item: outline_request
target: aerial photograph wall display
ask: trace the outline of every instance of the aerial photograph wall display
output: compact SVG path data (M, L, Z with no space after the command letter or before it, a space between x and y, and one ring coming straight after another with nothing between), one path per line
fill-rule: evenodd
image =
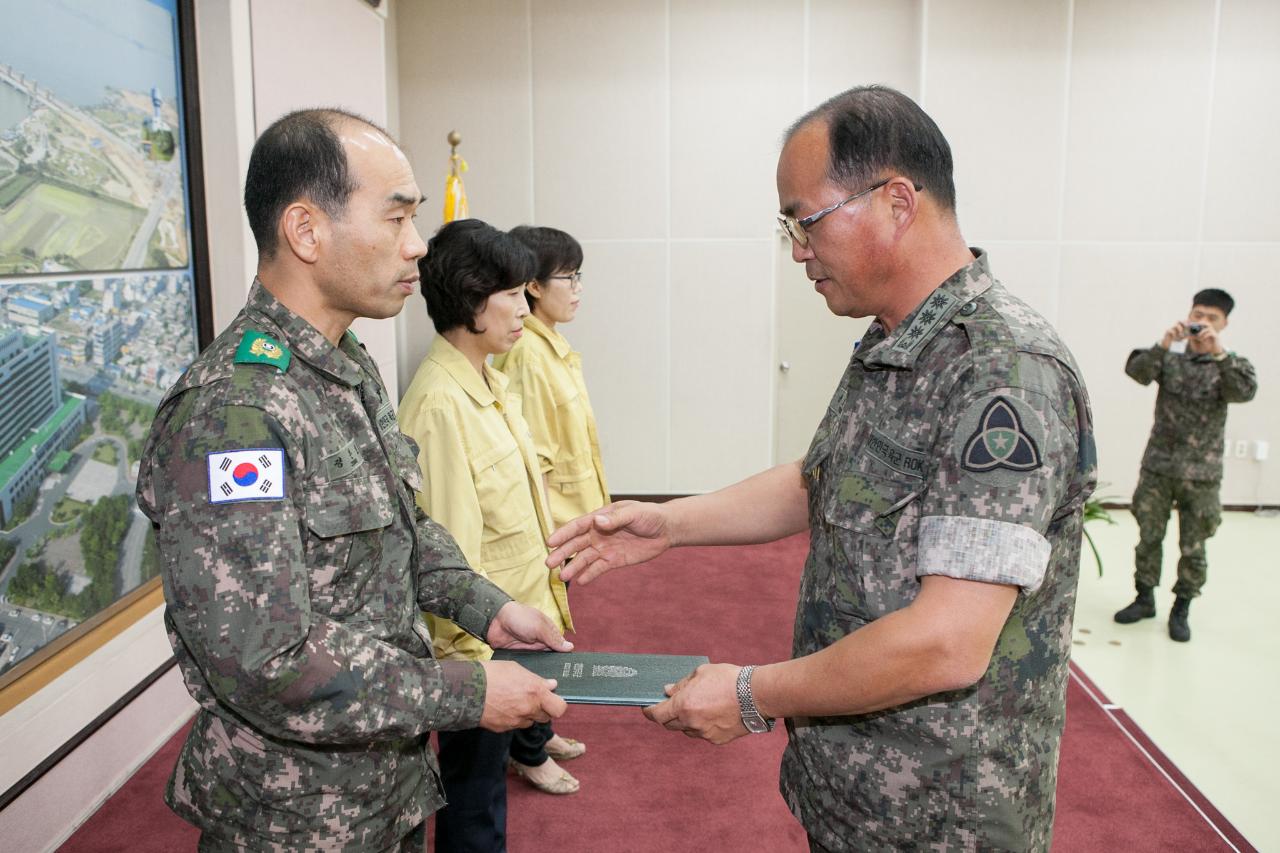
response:
M198 329L181 90L176 0L0 0L0 233L0 589L0 675L158 573L154 537L134 498L139 456L158 402L199 352Z
M0 274L186 267L189 254L182 162L179 147L173 4L146 0L0 0L0 165Z

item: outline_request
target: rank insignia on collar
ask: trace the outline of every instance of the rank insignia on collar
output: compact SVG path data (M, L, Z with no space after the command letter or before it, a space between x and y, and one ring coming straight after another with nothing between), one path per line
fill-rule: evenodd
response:
M291 357L289 350L281 344L266 334L252 330L247 330L242 338L234 356L234 362L238 364L249 364L258 363L276 366L282 373L287 370Z
M962 446L960 462L963 469L972 473L983 473L1000 469L1017 472L1029 472L1042 466L1041 451L1035 438L1024 425L1024 421L1011 401L1003 396L997 396L989 401L978 417L972 433Z

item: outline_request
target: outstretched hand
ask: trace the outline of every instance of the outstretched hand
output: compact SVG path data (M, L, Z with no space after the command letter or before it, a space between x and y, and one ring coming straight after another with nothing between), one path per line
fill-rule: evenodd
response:
M667 517L660 504L631 501L620 501L569 522L554 532L547 542L553 549L546 562L552 569L560 565L562 579L585 584L606 571L643 562L657 556L673 545Z

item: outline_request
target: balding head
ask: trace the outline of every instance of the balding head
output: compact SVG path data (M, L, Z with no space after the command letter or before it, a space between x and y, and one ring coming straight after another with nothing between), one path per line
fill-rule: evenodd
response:
M816 123L826 129L829 153L828 177L834 182L853 191L862 188L882 174L897 173L923 186L940 210L955 213L955 199L952 154L948 143L937 125L917 104L901 92L882 86L856 87L831 98L797 120L787 132L784 141L790 141L800 129Z
M357 187L342 140L343 133L354 126L392 142L386 131L367 119L341 109L327 108L294 111L278 119L259 137L252 150L246 178L244 201L249 223L262 260L272 259L278 247L278 228L281 216L289 204L307 199L335 220L341 219L351 194Z

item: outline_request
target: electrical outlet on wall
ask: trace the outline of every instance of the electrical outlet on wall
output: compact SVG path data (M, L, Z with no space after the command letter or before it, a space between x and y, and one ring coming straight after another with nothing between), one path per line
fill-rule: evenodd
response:
M1235 456L1238 458L1245 458L1248 453L1248 441L1242 439L1237 441L1235 447Z

